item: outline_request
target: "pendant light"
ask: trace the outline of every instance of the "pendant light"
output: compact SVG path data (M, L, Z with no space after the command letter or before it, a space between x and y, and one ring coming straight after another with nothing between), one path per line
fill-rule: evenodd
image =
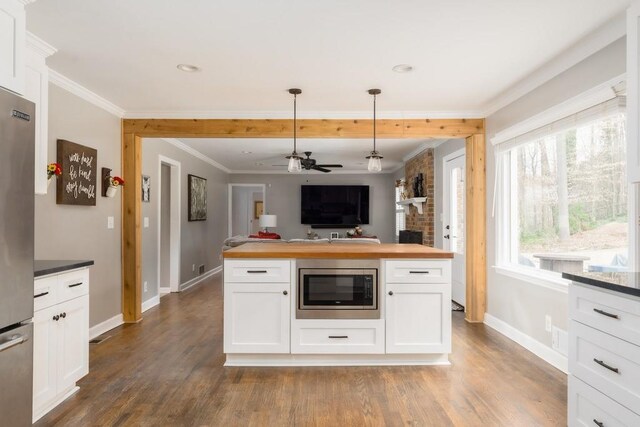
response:
M366 157L368 160L368 172L379 172L382 170L381 161L382 157L376 150L376 97L381 93L381 89L369 89L368 93L373 96L374 101L373 102L373 151L371 151L370 155Z
M289 160L288 167L288 172L301 172L302 168L301 163L301 158L298 154L296 150L296 146L297 126L296 122L297 118L297 95L302 93L301 89L296 88L292 88L287 91L294 96L294 107L293 130L293 139L294 147L293 151L290 155L285 157Z

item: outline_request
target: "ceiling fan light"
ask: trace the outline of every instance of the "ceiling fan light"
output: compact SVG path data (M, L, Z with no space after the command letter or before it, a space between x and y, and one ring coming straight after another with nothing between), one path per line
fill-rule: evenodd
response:
M372 155L368 157L368 171L371 172L379 172L382 170L381 161L381 157L377 156L372 154Z
M301 172L302 169L301 164L300 157L298 157L295 153L290 156L289 155L288 171L293 173L297 172Z

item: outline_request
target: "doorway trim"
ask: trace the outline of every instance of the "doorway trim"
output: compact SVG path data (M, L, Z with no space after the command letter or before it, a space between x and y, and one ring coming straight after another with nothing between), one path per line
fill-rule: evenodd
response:
M266 189L266 184L237 183L229 183L228 186L228 237L232 237L232 199L233 187L261 187L263 196L263 208L265 213L267 212Z
M157 209L157 278L158 296L160 296L161 260L161 231L162 194L161 187L162 165L165 164L169 166L170 170L170 229L169 246L170 250L169 285L168 292L179 292L180 278L181 230L181 216L180 207L182 206L181 193L181 163L173 159L162 155L158 155L158 175L157 180L160 191L157 191L158 204Z

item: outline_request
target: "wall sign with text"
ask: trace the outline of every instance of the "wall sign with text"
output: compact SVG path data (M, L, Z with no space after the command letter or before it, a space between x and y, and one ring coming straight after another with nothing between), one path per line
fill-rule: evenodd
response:
M58 204L96 206L97 160L97 150L92 148L88 147L65 140L58 139L57 142L57 161L61 166L62 170L62 174L57 180L56 203Z

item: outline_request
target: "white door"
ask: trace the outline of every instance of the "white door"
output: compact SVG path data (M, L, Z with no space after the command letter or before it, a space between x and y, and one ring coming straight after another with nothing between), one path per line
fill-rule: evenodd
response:
M75 386L76 381L85 376L88 372L88 330L89 320L88 313L89 307L88 294L68 301L56 306L60 312L59 329L60 334L58 342L60 346L59 351L60 358L58 364L59 371L58 382L58 390L62 391Z
M463 150L445 159L443 171L443 249L454 253L454 258L452 262L452 299L465 307L466 303L465 230L465 158Z
M33 370L33 401L34 419L38 418L43 409L53 400L57 393L57 386L58 340L59 318L55 320L59 314L58 305L40 310L34 313L33 322L33 347L34 363Z

